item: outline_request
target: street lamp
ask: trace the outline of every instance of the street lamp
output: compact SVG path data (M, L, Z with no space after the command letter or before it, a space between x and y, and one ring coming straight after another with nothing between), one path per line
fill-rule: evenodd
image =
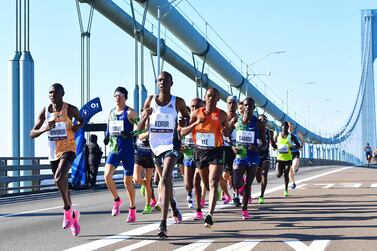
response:
M289 96L289 92L291 92L296 89L289 89L291 90L286 90L286 114L288 114L288 104ZM312 81L310 82L306 82L299 84L302 85L313 85L317 83L317 82ZM328 101L327 99L326 101Z
M246 65L246 67L255 65L258 62L269 56L273 54L282 54L288 52L286 51L272 51L274 52L270 52L259 58L253 62Z

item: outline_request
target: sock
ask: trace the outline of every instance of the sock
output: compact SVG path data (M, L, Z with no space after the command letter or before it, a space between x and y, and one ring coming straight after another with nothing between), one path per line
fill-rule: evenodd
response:
M119 202L120 201L120 197L119 196L115 199L114 200L115 202Z

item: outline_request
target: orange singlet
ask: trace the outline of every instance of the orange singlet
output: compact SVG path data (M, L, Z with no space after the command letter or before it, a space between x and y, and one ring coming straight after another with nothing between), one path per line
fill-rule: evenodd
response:
M205 112L205 107L201 107L203 108L199 108L197 116L199 118L205 118L204 122L199 124L195 126L192 133L192 137L195 145L199 148L209 149L223 146L222 129L220 122L220 109L218 108L210 114L206 116L204 112Z

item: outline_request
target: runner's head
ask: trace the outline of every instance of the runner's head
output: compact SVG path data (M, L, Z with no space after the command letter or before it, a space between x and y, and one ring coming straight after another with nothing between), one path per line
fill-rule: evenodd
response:
M288 132L289 128L289 123L286 121L284 121L281 126L282 131L286 134L290 133Z
M244 107L242 102L241 101L238 105L238 110L239 114L243 114L244 110Z
M262 123L267 123L268 119L267 121L267 118L265 114L260 114L258 118L258 120Z
M292 122L288 122L289 126L289 130L292 134L296 128L294 124Z
M203 101L199 98L195 98L193 99L192 100L190 106L190 110L191 112L202 107L203 107Z
M247 98L242 102L243 104L244 109L244 113L243 114L248 117L250 118L253 114L253 112L255 108L255 103L254 99L253 99L249 97Z
M169 72L165 71L163 71L159 74L158 81L158 85L161 93L166 94L170 94L171 87L173 84L173 80L172 76Z
M114 95L116 105L124 105L128 97L128 92L124 87L120 87L120 86L115 89L114 93L113 97Z
M216 89L211 87L209 88L208 88L205 94L205 99L206 107L212 109L210 108L215 108L220 98L219 91Z
M226 103L227 101L227 108L229 112L236 112L238 104L238 100L237 97L232 95L233 96L228 96Z
M50 101L54 104L58 104L63 102L63 97L65 93L64 90L63 86L59 83L53 83L49 89L49 95Z

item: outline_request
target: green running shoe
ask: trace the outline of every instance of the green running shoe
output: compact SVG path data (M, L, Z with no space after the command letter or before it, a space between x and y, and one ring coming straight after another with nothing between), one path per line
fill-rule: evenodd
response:
M258 202L260 204L264 204L265 202L265 201L263 197L259 197Z
M143 214L152 214L153 211L151 206L149 205L145 205L144 209L142 213Z
M217 201L221 201L222 199L222 194L220 190L218 188L217 193Z
M142 184L140 188L140 192L143 197L145 196L146 191L146 187Z
M289 195L287 190L285 190L284 193L284 197L286 197L286 199Z

